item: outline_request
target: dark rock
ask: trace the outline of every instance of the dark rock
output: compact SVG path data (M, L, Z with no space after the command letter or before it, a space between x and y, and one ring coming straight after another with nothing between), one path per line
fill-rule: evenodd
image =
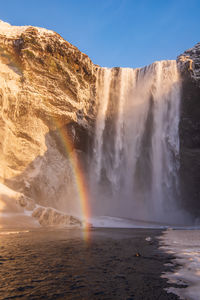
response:
M200 214L200 184L199 186L200 179L200 42L192 48L186 51L181 55L177 59L179 71L181 75L182 83L181 109L180 116L180 125L179 129L180 135L180 175L181 187L183 203L186 209L190 211L197 216Z

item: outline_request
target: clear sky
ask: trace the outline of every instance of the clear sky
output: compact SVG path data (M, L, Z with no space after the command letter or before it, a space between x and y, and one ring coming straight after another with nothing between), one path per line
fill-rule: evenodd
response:
M115 66L128 67L140 67L152 63L153 61L165 59L174 59L185 50L192 47L195 43L200 42L200 0L2 0L0 4L0 19L15 25L31 25L43 27L56 31L64 38L76 46L90 57L94 63L104 66L111 67Z

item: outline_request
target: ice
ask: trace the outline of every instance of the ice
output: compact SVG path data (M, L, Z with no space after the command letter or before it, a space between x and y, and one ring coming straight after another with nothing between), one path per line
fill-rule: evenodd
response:
M78 218L73 216L69 214L66 214L52 207L46 207L38 205L32 199L27 197L23 194L15 191L0 183L0 229L37 228L41 226L45 226L78 227L82 227L82 223Z
M0 229L9 229L28 228L32 228L39 227L39 224L37 220L31 216L32 214L32 210L33 210L35 206L33 201L27 197L26 197L21 193L15 191L11 189L5 185L1 183L0 184Z
M186 230L169 230L165 231L161 239L162 249L169 253L174 254L176 258L174 263L178 263L181 266L173 272L164 274L163 277L168 278L169 282L185 284L189 286L185 288L175 288L168 290L176 294L183 299L188 299L196 300L200 299L200 229Z

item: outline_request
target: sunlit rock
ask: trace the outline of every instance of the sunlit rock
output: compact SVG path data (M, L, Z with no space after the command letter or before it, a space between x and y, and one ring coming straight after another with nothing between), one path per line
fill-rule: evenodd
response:
M69 156L70 151L63 135L67 134L74 150L86 151L95 119L95 76L96 68L88 57L53 31L29 26L12 26L7 23L0 21L0 153L0 181L15 190L21 192L44 206L49 205L65 211L77 211L78 201L75 178L73 176L73 171Z
M37 219L42 226L52 226L71 227L78 227L82 226L82 222L77 218L63 213L52 208L48 207L38 207L33 211L32 216Z
M180 71L184 78L196 82L196 83L200 88L200 43L198 43L192 48L187 50L177 58L178 66Z

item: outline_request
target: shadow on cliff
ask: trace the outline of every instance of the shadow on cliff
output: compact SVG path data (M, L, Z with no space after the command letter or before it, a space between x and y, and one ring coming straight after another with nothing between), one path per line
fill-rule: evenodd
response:
M88 163L90 155L92 141L92 137L86 129L74 122L72 122L56 130L49 131L45 136L45 142L47 149L43 156L37 156L26 168L21 174L17 176L5 181L6 185L16 191L18 191L35 200L36 203L45 206L50 206L68 213L79 214L80 205L78 197L78 192L74 175L73 167L70 161L70 153L67 151L65 142L60 134L60 131L66 131L72 145L72 151L75 151L77 158L86 177L87 177Z
M181 185L183 201L186 209L190 212L197 217L199 217L200 213L200 149L200 87L196 81L192 80L190 76L183 78L182 100L181 105L180 130L180 161Z

